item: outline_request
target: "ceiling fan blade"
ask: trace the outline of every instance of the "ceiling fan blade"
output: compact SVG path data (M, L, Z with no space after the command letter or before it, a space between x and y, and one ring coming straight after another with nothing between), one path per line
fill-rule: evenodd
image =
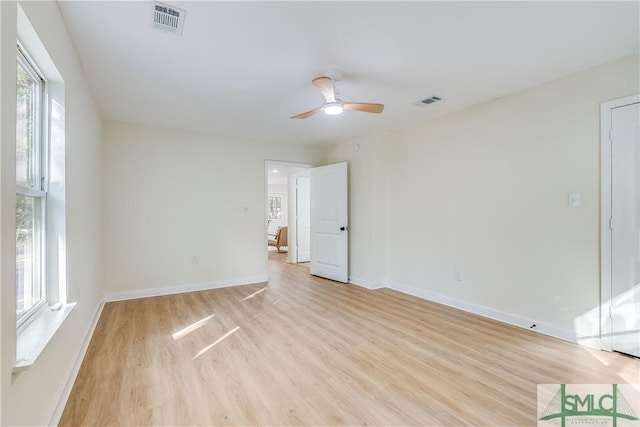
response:
M317 77L311 81L318 91L324 96L327 103L336 101L334 88L332 79L328 77Z
M346 102L344 102L343 108L347 110L353 110L371 113L381 113L384 108L384 104L370 103Z
M315 109L296 115L291 117L293 119L304 119L309 117L323 110L323 106L322 106Z

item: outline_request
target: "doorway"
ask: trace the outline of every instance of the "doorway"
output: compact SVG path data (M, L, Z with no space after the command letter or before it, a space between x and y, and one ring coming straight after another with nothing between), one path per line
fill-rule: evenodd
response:
M266 214L267 260L276 259L292 263L298 263L308 261L304 255L300 256L300 251L306 250L305 242L309 242L308 227L297 230L301 217L308 216L310 200L307 192L306 199L304 194L297 191L296 185L298 176L308 176L312 165L293 163L289 162L265 161L266 181ZM281 238L276 242L277 237Z
M640 189L640 94L604 103L601 107L601 127L602 131L601 146L601 190L602 194L601 217L601 280L602 286L601 329L602 349L621 352L640 358L640 199L638 193Z
M348 162L342 162L318 167L275 161L265 161L266 185L265 194L267 210L265 214L267 246L266 254L267 264L272 257L273 251L269 251L269 246L276 246L277 250L278 260L282 261L282 247L286 247L286 262L294 263L308 262L310 274L345 283L349 282L348 225ZM269 232L269 226L277 212L274 206L283 204L289 205L285 231L280 227L275 234ZM284 194L284 202L277 204L275 199L277 193ZM283 193L282 183L286 175L288 184L287 191ZM286 244L280 242L283 231L288 239Z

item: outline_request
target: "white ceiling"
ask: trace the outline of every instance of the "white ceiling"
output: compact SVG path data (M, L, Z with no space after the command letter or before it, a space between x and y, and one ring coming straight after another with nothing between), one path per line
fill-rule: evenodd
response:
M640 2L335 2L331 1L279 2L166 1L187 11L183 37L151 29L149 1L116 2L76 1L58 2L103 117L110 120L138 123L252 140L298 144L332 143L372 131L392 129L410 125L638 52ZM385 103L385 111L380 115L348 111L338 117L319 114L303 121L288 118L321 105L323 99L310 82L329 68L341 69L344 75L338 86L342 100ZM444 99L428 107L419 107L414 103L433 94Z

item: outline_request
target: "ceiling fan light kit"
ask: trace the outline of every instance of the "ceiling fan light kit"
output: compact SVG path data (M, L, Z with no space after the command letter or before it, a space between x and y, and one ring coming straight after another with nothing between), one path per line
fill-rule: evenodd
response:
M337 78L323 76L312 79L312 84L323 96L325 100L322 106L306 112L290 117L293 119L305 119L321 111L328 115L337 115L342 113L344 109L378 114L382 112L384 108L383 104L351 102L345 102L336 97L336 89L334 84Z
M340 114L344 111L343 104L343 103L338 101L336 102L326 103L324 107L324 113L328 115L336 115Z

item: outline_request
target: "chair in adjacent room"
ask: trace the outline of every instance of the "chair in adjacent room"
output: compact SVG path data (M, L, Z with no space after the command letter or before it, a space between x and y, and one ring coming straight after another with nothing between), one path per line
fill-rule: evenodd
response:
M275 235L269 234L268 245L276 247L277 252L281 252L281 247L288 245L287 238L287 227L278 227Z

